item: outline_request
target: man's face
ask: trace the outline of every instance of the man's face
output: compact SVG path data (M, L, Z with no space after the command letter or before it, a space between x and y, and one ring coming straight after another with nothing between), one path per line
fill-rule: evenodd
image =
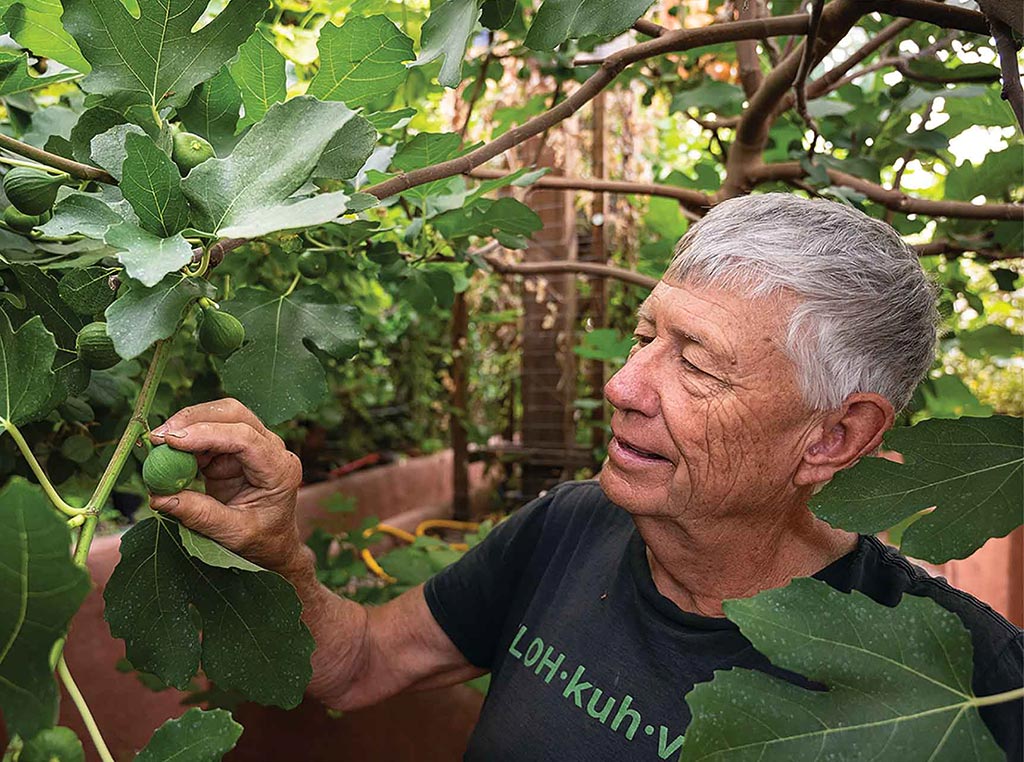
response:
M625 366L607 382L604 393L615 409L611 422L613 436L599 482L610 499L637 516L722 517L793 500L792 479L814 426L821 421L800 400L794 365L782 351L786 320L796 301L775 297L755 300L718 289L660 281L642 307L636 331L637 342Z

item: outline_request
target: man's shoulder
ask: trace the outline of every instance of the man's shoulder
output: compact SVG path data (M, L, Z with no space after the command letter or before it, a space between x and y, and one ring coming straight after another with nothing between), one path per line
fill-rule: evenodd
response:
M1001 659L1012 658L1015 647L1019 649L1022 637L1020 630L989 606L972 595L950 585L946 579L935 576L913 563L896 549L883 543L875 537L864 537L862 541L863 569L855 587L876 600L887 605L896 605L904 594L930 598L943 608L955 614L971 634L975 653L975 665L983 669L992 666Z

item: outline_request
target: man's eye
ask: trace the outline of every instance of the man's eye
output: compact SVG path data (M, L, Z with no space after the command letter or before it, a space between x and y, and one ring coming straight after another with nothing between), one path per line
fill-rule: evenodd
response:
M648 344L653 341L653 337L638 334L634 334L633 338L634 340L634 346L638 347L642 347Z
M681 363L688 368L699 373L705 373L700 368L696 366L686 358L682 356L680 358Z

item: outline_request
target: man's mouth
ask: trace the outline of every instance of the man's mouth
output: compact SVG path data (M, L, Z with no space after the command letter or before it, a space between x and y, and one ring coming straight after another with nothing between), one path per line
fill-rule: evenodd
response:
M617 445L626 455L654 462L660 461L668 463L668 459L655 453L645 450L616 436L610 446Z

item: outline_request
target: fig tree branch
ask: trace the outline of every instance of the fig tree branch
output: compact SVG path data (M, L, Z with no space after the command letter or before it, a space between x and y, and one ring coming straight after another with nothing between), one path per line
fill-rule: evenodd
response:
M938 2L934 0L881 0L874 3L872 10L889 15L913 19L930 23L949 29L958 29L988 36L990 32L986 17L980 12Z
M667 33L668 29L652 21L640 18L634 23L632 28L640 33L653 38L659 37Z
M563 176L544 175L531 184L543 188L556 188L625 194L656 196L674 199L698 216L702 216L710 208L712 203L709 195L700 191L664 184L644 183ZM503 177L506 172L484 168L478 168L469 173L470 178L489 179Z
M757 52L758 40L750 39L737 41L736 47L740 81L745 94L749 98L755 93L760 86L763 78L760 59ZM761 4L759 0L748 0L740 4L738 15L740 20L760 18L760 8Z
M833 184L857 190L873 201L894 212L921 214L931 216L991 220L1024 220L1024 204L999 203L973 204L969 202L945 200L937 201L912 197L899 190L885 188L877 184L831 168L825 168ZM749 178L755 185L770 181L787 181L806 177L806 172L800 162L783 162L755 167L751 170Z
M115 762L103 738L83 695L74 681L62 654L57 661L57 672L69 696L76 707L96 748L102 762Z
M992 32L995 39L1001 67L1003 81L1002 90L1002 98L1008 101L1022 131L1024 131L1024 90L1022 86L1017 58L1017 46L1014 42L1013 33L1009 25L998 19L990 18Z
M26 441L17 426L12 422L0 417L0 432L6 430L11 436L19 450L25 458L43 490L53 506L62 513L71 517L85 513L84 509L76 508L67 503L60 495L51 482Z
M666 53L683 51L712 44L762 37L805 33L809 19L805 13L767 19L747 20L712 25L697 29L671 31L655 39L640 43L612 54L602 62L597 72L589 78L573 93L550 110L505 133L497 139L463 156L431 166L398 175L386 181L361 190L380 198L386 198L419 185L459 174L465 174L483 163L568 118L605 88L630 64Z
M104 170L67 159L0 133L0 147L37 162L62 171L80 179L94 181L116 185L118 181Z
M544 262L514 263L505 263L493 255L484 257L495 271L504 274L535 275L572 273L605 277L652 289L657 284L658 279L627 269L597 263L566 260L555 260Z

